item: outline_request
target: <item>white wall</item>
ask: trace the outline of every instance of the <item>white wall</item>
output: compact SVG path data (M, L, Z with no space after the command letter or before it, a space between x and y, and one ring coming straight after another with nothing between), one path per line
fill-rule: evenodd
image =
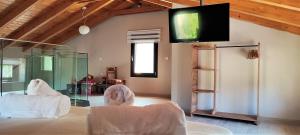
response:
M260 42L262 46L261 63L260 100L260 116L265 117L278 118L283 119L300 120L300 97L300 64L299 60L300 56L300 36L285 32L242 21L231 19L230 43L218 43L218 45L223 45L227 44L231 45L244 44L250 44ZM218 111L225 111L241 113L248 113L253 114L255 111L255 102L252 102L254 97L255 83L252 79L255 78L256 67L256 62L252 60L247 60L244 53L239 49L219 49L218 58L219 59L218 66L219 70L218 81L218 90L217 94L221 94L217 98ZM188 81L191 80L191 66L185 64L191 64L190 58L191 50L192 50L190 45L172 45L172 99L178 102L188 113L190 109L191 83Z
M169 95L172 88L172 100L177 102L185 111L189 112L190 108L191 92L191 45L170 45L168 42L167 12L157 12L155 13L150 13L117 17L111 19L101 24L92 30L91 33L85 36L80 36L70 41L68 44L73 45L80 51L89 53L89 69L90 73L98 76L105 74L105 67L110 66L118 66L120 70L120 78L127 80L128 86L138 93L145 93L165 95ZM226 45L249 44L261 42L262 48L261 75L260 112L261 116L266 117L300 120L300 97L300 69L300 63L298 59L300 56L300 36L242 21L231 19L231 39L230 43L217 43L220 45ZM255 87L255 81L251 80L255 77L255 61L247 60L240 49L221 49L218 54L219 61L217 65L219 69L218 82L218 93L225 96L218 96L218 111L225 111L241 113L248 113L252 114L256 111L254 105L253 99ZM129 61L130 49L126 42L126 31L136 29L149 29L152 28L162 28L163 35L159 50L159 79L130 78L129 75L130 59ZM170 57L172 51L172 57L165 61L163 57ZM171 74L172 82L170 85L170 75ZM172 75L171 73L171 60L172 62Z
M171 92L171 78L170 80L171 72L171 46L169 42L168 33L168 12L155 12L153 13L148 13L115 17L108 20L94 28L92 30L88 35L82 36L78 36L77 38L70 40L67 44L74 46L81 52L87 52L89 55L89 73L98 77L101 76L105 76L106 67L114 66L118 66L118 78L125 79L129 87L137 93L146 94L160 95L165 96L170 96ZM160 28L162 33L161 40L158 51L159 51L158 58L158 78L134 78L130 77L130 46L127 42L127 30L149 29L153 29L155 28Z
M191 54L192 50L191 45L172 45L172 71L171 78L172 76L171 89L171 100L177 102L186 113L190 113L189 112L191 105L190 103L191 99L192 79L191 75L192 71L192 56Z

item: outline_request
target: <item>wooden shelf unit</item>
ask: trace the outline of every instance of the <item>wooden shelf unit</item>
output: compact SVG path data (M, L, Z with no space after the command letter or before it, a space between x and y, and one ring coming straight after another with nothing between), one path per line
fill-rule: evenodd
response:
M212 112L214 115L216 108L216 68L216 46L214 45L206 44L208 45L203 45L199 46L195 45L193 46L192 57L192 65L193 68L192 73L192 97L191 114L192 114L197 111L198 93L211 93L213 96L213 107ZM198 86L198 73L199 71L203 71L212 72L214 77L214 84L213 89L199 89ZM214 55L214 67L202 67L199 65L198 64L198 51L213 51Z
M192 75L192 94L191 111L191 115L197 115L213 117L220 118L224 118L236 120L240 120L244 121L253 122L257 125L259 113L259 83L260 69L259 71L260 63L260 42L258 45L238 46L225 46L218 47L215 45L193 45L192 58L192 68L193 66ZM233 113L221 112L216 111L216 83L217 71L216 66L217 58L217 48L229 48L231 47L257 47L259 56L258 59L258 70L257 77L258 75L257 84L257 111L256 115L250 115ZM212 90L206 89L199 89L198 86L198 74L199 70L213 72L214 76L214 85ZM214 54L214 66L213 68L201 67L198 63L199 49L201 53L202 50L213 50ZM198 107L198 94L201 93L212 93L213 95L213 105L212 109L208 110L199 110Z

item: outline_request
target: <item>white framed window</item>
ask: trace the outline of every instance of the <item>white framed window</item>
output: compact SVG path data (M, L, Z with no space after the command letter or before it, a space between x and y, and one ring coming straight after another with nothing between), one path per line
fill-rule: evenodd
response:
M157 76L157 69L158 63L157 65L158 51L158 43L156 42L139 42L137 43L132 43L131 46L131 77L151 77L156 78Z

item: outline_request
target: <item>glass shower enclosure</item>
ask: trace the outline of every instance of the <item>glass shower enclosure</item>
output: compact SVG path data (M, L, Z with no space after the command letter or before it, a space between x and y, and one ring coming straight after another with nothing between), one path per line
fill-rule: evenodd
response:
M41 43L35 42L15 40L11 39L0 38L0 43L1 47L0 54L0 92L1 96L11 93L26 94L27 86L32 79L41 79L48 83L50 87L65 95L69 96L73 105L78 106L89 106L87 90L89 88L85 86L83 82L85 82L84 78L88 75L88 55L84 53L79 53L75 51L72 47L54 44Z

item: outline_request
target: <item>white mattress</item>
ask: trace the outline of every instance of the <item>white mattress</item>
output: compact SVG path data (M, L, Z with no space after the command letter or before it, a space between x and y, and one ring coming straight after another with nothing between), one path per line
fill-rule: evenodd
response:
M69 114L58 119L6 119L0 118L0 135L87 135L87 115L89 111L89 108L76 107L72 107ZM230 131L224 128L206 124L190 122L187 122L189 135L233 135Z

